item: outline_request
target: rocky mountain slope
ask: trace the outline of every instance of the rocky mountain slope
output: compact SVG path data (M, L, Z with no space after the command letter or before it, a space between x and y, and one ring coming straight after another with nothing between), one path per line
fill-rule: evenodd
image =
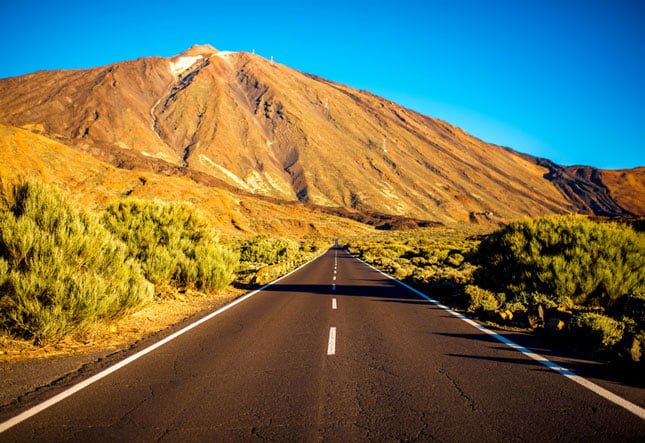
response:
M564 180L553 179L555 164L540 162L504 148L484 142L443 121L427 117L374 95L292 69L252 54L223 52L207 46L196 46L173 58L151 57L86 70L48 71L0 80L0 123L29 129L120 168L183 176L203 185L247 196L257 196L343 212L391 214L441 222L470 221L480 213L501 220L548 213L585 212L617 214L642 211L642 172L630 175L631 181L620 175L605 174L616 192L563 183L590 183L586 175L570 171ZM600 204L580 203L579 190L599 195ZM641 193L633 198L633 181ZM617 198L632 203L617 204Z
M284 236L302 236L311 235L338 236L366 232L369 228L364 224L347 218L335 216L307 208L303 204L295 202L287 205L249 196L240 195L229 190L197 183L189 177L173 176L145 171L136 171L117 168L42 135L35 134L31 131L0 124L0 181L5 186L23 179L37 179L69 189L80 202L89 207L102 208L121 198L132 197L148 199L157 198L170 201L181 200L190 201L206 215L215 228L228 235L265 234Z
M522 156L549 170L545 178L552 182L574 206L577 212L611 217L616 216L645 215L645 167L617 170L604 170L586 166L561 166L547 159L534 157L529 155Z

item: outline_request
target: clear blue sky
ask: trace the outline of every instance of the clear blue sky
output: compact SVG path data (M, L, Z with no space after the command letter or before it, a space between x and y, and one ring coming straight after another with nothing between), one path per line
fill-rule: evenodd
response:
M42 69L83 68L151 55L172 56L197 43L209 43L221 50L252 50L295 68L373 92L431 116L442 118L485 140L544 157L563 164L586 164L607 168L632 167L645 164L645 4L643 0L433 1L314 1L161 1L59 2L19 0L4 0L0 6L0 77L20 75Z

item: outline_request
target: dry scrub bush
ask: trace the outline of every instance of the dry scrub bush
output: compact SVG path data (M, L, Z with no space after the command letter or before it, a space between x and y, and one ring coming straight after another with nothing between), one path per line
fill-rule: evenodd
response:
M642 290L637 292L623 297L607 312L613 317L618 318L625 318L631 320L638 329L645 331L645 294Z
M217 234L196 211L189 203L165 202L133 199L115 203L106 210L103 220L108 229L127 244L131 257L139 261L146 277L154 283L182 287L193 287L204 290L218 290L230 284L234 277L234 271L239 261L237 252L220 242Z
M474 312L481 311L488 312L493 312L499 309L503 304L505 300L504 294L497 294L474 285L466 285L464 292L467 302L467 312Z
M272 238L265 236L257 236L242 243L241 248L241 261L245 262L262 264L267 265L275 264L284 261L298 259L300 248L300 244L293 240L288 239Z
M624 329L624 323L598 313L585 312L575 316L569 327L570 331L587 347L593 350L607 350L619 343L623 337Z
M330 240L324 238L318 237L311 238L306 238L302 240L300 248L301 252L306 254L319 252L330 247L332 243Z
M0 328L11 335L31 339L39 343L58 339L71 332L83 330L97 321L117 317L151 299L152 289L136 263L128 257L126 246L112 235L100 222L95 215L81 209L57 189L40 183L24 183L15 187L0 215Z
M517 221L482 240L478 253L481 269L478 279L484 287L508 293L512 300L522 298L530 302L531 294L544 294L554 305L566 307L573 304L585 306L609 307L623 296L643 288L645 284L645 237L625 226L612 223L598 223L574 216L552 216L536 219Z

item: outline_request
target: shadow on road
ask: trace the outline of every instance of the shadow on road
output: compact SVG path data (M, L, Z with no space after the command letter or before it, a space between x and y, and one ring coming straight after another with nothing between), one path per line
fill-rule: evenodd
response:
M393 282L380 280L378 286L366 285L345 285L339 284L332 288L332 282L328 284L275 284L264 290L267 292L285 292L344 297L360 297L387 298L391 302L395 302L414 301L420 303L428 303L416 295L403 290L400 286Z
M398 298L400 299L383 299L373 300L373 301L381 303L398 303L409 304L424 305L428 305L432 307L435 307L429 301L422 299L416 300L418 299L402 299Z
M584 358L574 349L566 347L561 344L546 342L543 337L535 336L525 333L513 333L488 327L508 339L565 367L578 375L588 379L605 380L616 384L645 389L645 381L642 376L642 371L634 366L615 363L609 364ZM539 362L528 357L510 357L518 355L517 351L503 344L488 334L472 333L465 334L461 333L435 333L436 335L483 342L492 345L491 349L509 353L509 357L495 357L479 355L453 354L446 354L455 358L474 359L494 361L506 364L534 365L539 371L552 371Z

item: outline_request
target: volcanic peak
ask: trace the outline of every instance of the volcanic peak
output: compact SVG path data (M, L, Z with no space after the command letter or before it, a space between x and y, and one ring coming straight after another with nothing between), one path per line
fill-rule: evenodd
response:
M206 57L213 55L219 52L216 48L208 44L201 45L195 44L190 48L183 52L180 56L183 57L189 56L193 57L201 55L201 56Z
M494 213L493 222L552 213L579 212L621 216L627 211L643 215L642 171L607 172L565 168L484 142L447 123L423 115L369 93L280 66L272 66L258 56L218 50L209 45L197 45L171 58L144 58L110 67L75 71L47 71L23 77L0 80L0 123L14 127L40 127L42 135L54 138L120 168L183 175L205 185L293 204L297 201L341 211L356 211L366 214L386 214L446 222L478 222Z
M221 53L211 45L205 44L207 45L194 45L190 48L182 53L169 59L170 65L170 70L175 77L178 77L185 72L185 71L196 63L213 55L218 55Z

